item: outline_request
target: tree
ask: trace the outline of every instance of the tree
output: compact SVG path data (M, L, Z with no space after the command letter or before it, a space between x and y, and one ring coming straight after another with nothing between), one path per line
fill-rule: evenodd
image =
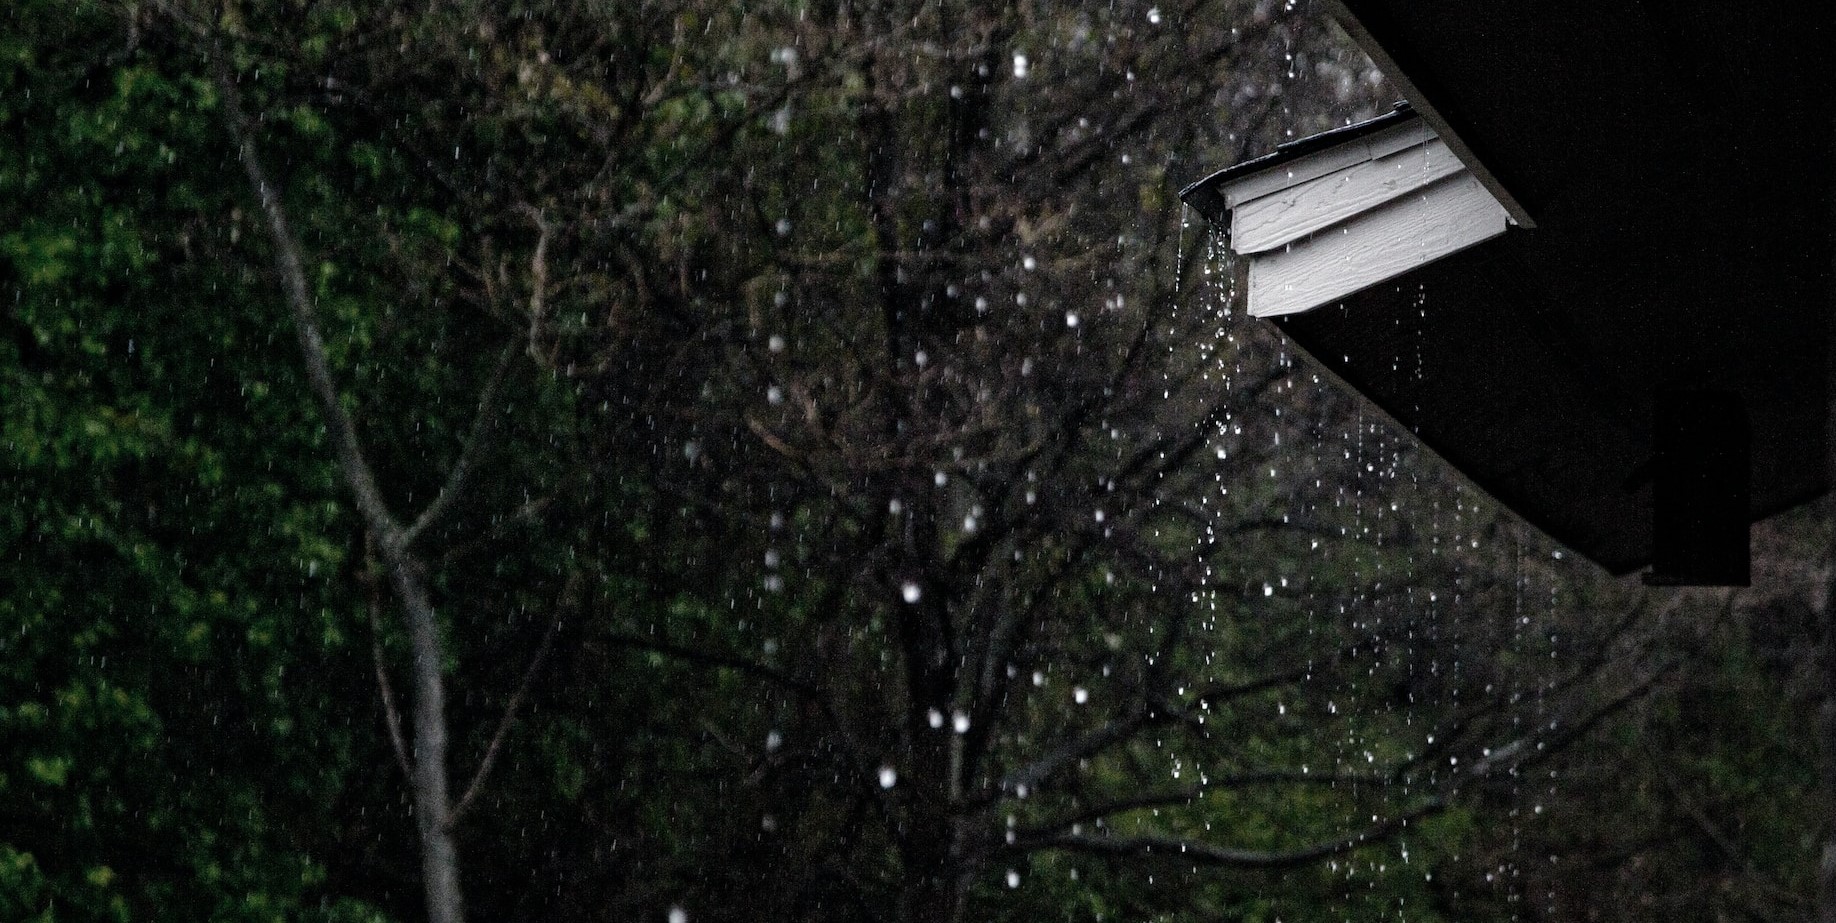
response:
M584 917L688 905L697 916L960 918L1013 881L1045 881L1022 899L1073 902L1055 876L1144 866L1182 884L1155 891L1115 880L1102 892L1125 907L1249 900L1254 888L1189 869L1311 870L1406 831L1420 856L1510 779L1661 676L1671 661L1643 618L1587 618L1625 603L1591 587L1566 606L1502 621L1551 552L1516 532L1231 307L1230 268L1178 211L1172 187L1212 165L1388 104L1362 59L1337 48L1322 21L1261 2L985 10L969 5L735 5L163 4L76 15L85 30L52 101L68 126L118 118L114 132L54 151L59 164L96 159L114 141L148 151L131 174L71 185L70 201L13 243L14 272L39 274L12 330L19 380L31 385L54 330L96 318L175 364L153 380L109 379L111 391L209 431L226 470L208 523L283 521L308 507L313 586L339 683L315 686L312 741L338 739L341 766L404 765L413 819L359 769L301 786L300 800L346 799L344 826L298 836L326 892L411 916L402 888L418 879L433 919L458 919L464 882L481 917ZM66 218L106 229L93 201L130 190L135 233L124 248L97 231L95 280L63 278ZM191 551L221 566L199 592L261 580L285 554L164 534L120 543ZM235 427L204 384L219 363L258 380L279 443ZM81 350L57 346L72 395L29 397L33 409L90 399ZM389 664L407 647L412 744L400 739ZM90 489L56 490L47 477L28 490L68 505L44 513L88 521ZM163 307L153 330L113 308L113 283ZM219 335L193 308L215 288L234 293ZM489 788L451 785L440 770L496 766ZM333 729L375 702L374 740ZM155 714L207 728L209 714L163 702ZM170 275L109 261L148 252ZM132 496L128 472L94 494ZM300 348L271 337L290 316ZM19 189L62 188L22 170ZM1424 887L1390 878L1383 899ZM99 75L117 97L81 96Z

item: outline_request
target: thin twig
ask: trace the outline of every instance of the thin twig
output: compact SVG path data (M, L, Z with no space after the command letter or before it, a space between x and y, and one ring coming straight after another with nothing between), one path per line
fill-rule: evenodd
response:
M1409 823L1445 810L1447 802L1436 797L1401 815L1395 816L1341 839L1318 843L1287 852L1270 852L1227 848L1200 841L1158 836L1124 837L1057 835L1021 842L1019 847L1026 850L1057 849L1089 853L1112 858L1132 858L1158 855L1188 863L1227 867L1273 870L1297 867L1377 843L1405 829Z
M514 722L521 705L552 648L554 640L567 612L573 608L572 598L576 592L579 580L577 573L569 582L569 588L564 590L562 610L549 624L516 689L505 707L493 736L473 777L447 819L448 827L455 827L476 799L493 768L509 731Z
M1367 784L1377 786L1387 781L1379 775L1342 773L1303 773L1296 771L1265 771L1209 779L1204 783L1166 791L1147 793L1087 807L1070 814L1018 830L1021 837L1048 836L1054 832L1124 813L1158 807L1188 805L1204 796L1206 792L1241 789L1264 786L1294 785L1327 786Z
M819 701L820 695L815 688L777 669L735 655L711 651L704 651L666 641L634 635L620 634L607 639L612 646L633 648L661 654L693 664L730 669L765 680L807 699Z
M1116 744L1127 740L1149 723L1149 711L1144 703L1132 708L1126 715L1108 722L1101 727L1066 742L1027 766L1008 774L1000 783L1001 790L1016 791L1021 787L1036 788L1076 760L1092 756Z

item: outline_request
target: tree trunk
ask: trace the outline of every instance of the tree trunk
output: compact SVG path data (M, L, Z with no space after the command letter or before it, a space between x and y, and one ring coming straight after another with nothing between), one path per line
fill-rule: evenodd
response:
M1821 923L1836 923L1836 819L1836 769L1836 667L1836 646L1831 643L1829 606L1825 606L1826 628L1822 656L1826 684L1824 702L1820 709L1819 724L1822 763L1821 775L1826 807L1824 826L1824 842L1817 874L1818 896L1818 916Z
M898 918L899 923L961 923L965 907L968 879L959 857L951 821L940 811L929 811L919 808L909 819L901 847L902 876Z
M358 439L354 425L340 403L300 253L277 186L272 182L255 148L248 119L224 50L217 48L213 64L230 135L266 221L274 252L275 268L292 314L308 377L326 419L336 461L371 537L375 540L404 611L411 643L414 703L411 787L421 847L425 894L429 923L464 923L458 852L452 828L453 805L447 773L447 726L437 618L408 546L409 536L387 507Z
M1824 587L1824 599L1819 607L1822 635L1819 663L1823 678L1823 701L1819 711L1818 724L1821 763L1820 770L1826 808L1823 833L1824 841L1817 874L1818 896L1818 914L1820 923L1836 923L1836 605L1832 605L1836 592L1836 584Z
M457 846L451 824L452 804L446 763L448 747L440 650L435 614L425 592L405 561L392 560L388 566L406 614L411 644L414 697L412 787L421 846L425 896L430 923L463 923L464 917Z

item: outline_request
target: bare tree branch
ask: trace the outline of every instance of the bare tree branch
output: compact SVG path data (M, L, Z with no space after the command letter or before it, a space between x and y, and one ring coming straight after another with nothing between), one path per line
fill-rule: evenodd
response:
M1343 838L1314 844L1290 851L1272 852L1226 848L1200 841L1160 836L1120 837L1061 834L1020 841L1017 846L1023 850L1058 849L1092 854L1108 858L1166 857L1193 864L1250 869L1279 870L1307 864L1377 843L1405 829L1412 822L1446 810L1447 802L1437 798Z
M1359 784L1381 785L1388 781L1387 777L1373 774L1338 773L1306 773L1282 770L1244 773L1211 778L1199 784L1166 791L1154 792L1110 801L1080 809L1073 813L1021 829L1018 834L1022 837L1046 836L1073 826L1136 810L1176 805L1188 805L1212 790L1228 790L1277 785L1305 785L1328 786Z
M225 123L268 226L275 269L293 316L294 326L310 383L324 414L337 462L370 530L376 535L386 556L402 544L401 527L382 496L359 441L354 423L342 404L332 373L313 298L307 280L300 249L280 197L279 188L271 182L252 142L249 123L236 82L228 70L227 55L220 51L215 55L216 82L224 100Z
M1065 742L1039 759L1005 776L999 785L1003 791L1016 791L1023 787L1034 788L1053 777L1075 761L1092 756L1118 743L1124 742L1149 723L1150 712L1144 703L1132 709L1128 714L1105 723L1102 727Z
M572 597L577 591L578 573L569 579L569 586L563 593L562 611L552 619L522 675L520 682L505 706L493 736L473 776L461 797L452 810L447 821L449 826L456 826L475 801L494 766L502 746L522 704L547 658L566 615L573 607Z
M549 281L547 254L552 228L540 209L525 205L525 210L537 227L538 237L530 261L531 292L529 300L529 312L528 349L530 356L541 363L550 358L543 355L542 344L547 313L547 296Z
M382 643L378 612L380 608L379 592L373 574L366 573L364 577L368 597L366 607L371 633L374 671L384 712L385 723L395 757L405 780L412 784L414 773L402 731L402 719L396 696L387 669Z
M614 646L631 648L657 653L688 663L704 666L730 669L765 680L804 698L820 701L820 695L816 688L777 669L736 655L699 649L667 641L635 635L619 634L606 639Z

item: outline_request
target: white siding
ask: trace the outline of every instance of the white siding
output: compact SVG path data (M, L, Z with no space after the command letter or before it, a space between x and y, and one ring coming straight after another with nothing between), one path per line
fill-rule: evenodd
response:
M1504 233L1511 220L1503 206L1424 121L1415 120L1235 179L1219 190L1231 211L1231 249L1247 261L1249 311L1267 317L1309 311Z
M1248 294L1250 313L1262 317L1295 313L1321 306L1503 233L1509 220L1505 211L1474 176L1464 171L1279 249L1250 257Z
M1231 233L1233 250L1241 254L1257 253L1278 247L1338 223L1462 171L1462 164L1439 140L1433 140L1378 158L1327 174L1240 205L1232 211Z

